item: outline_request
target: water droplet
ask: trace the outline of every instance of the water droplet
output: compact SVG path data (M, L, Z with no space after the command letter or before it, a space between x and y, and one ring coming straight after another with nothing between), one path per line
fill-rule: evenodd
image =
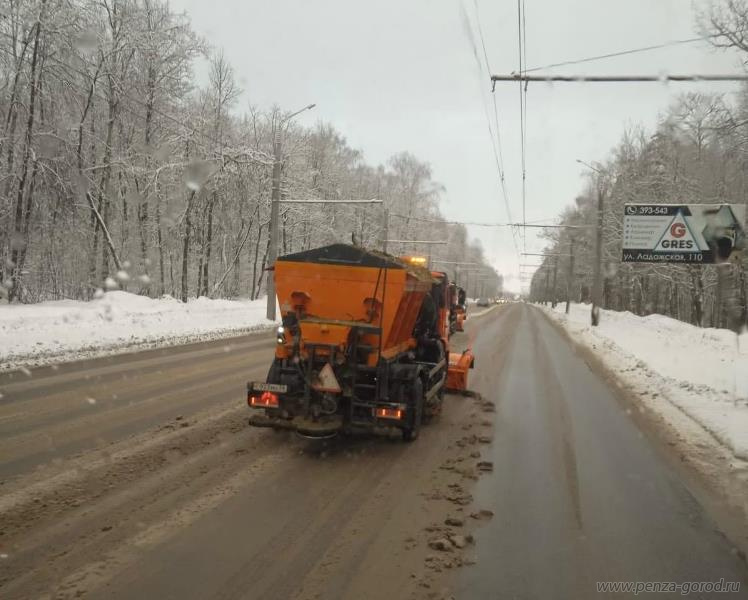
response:
M28 377L31 377L32 375L31 371L27 368L25 367L21 367L20 366L19 371Z
M130 280L130 276L125 270L121 270L116 273L116 279L121 282L126 282Z
M153 158L158 162L163 163L169 160L171 153L169 146L165 144L155 147L152 153Z
M81 175L75 177L73 181L78 193L82 195L85 195L89 188L89 179L85 175L81 174Z
M128 260L127 260L123 262L122 265L124 269L128 269L131 268L131 262Z
M91 397L87 397L86 400L86 402L90 405L95 405L97 401L96 400L96 399Z
M151 279L147 274L143 274L138 277L139 281L145 285L147 285L151 283Z
M192 191L199 191L212 174L215 168L214 163L204 160L190 162L185 169L184 176L185 186Z
M22 251L26 246L26 242L22 233L18 232L11 233L10 242L10 246L11 250Z
M96 31L90 29L81 31L74 39L74 44L77 49L82 52L88 52L98 49L99 41Z
M41 133L37 137L38 151L41 156L49 159L57 157L60 153L61 147L61 140L53 135Z
M104 285L107 290L113 290L118 289L118 285L116 281L111 277L107 277L105 280Z

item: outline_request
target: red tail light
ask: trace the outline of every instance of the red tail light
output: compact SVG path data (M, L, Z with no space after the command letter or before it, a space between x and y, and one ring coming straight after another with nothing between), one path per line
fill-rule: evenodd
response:
M248 404L252 407L273 408L277 408L279 404L277 395L269 391L265 391L260 396L252 395L248 395Z

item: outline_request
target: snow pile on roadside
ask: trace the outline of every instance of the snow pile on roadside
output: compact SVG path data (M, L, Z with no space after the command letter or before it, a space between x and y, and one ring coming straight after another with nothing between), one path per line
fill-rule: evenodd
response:
M169 296L155 299L120 291L112 291L90 302L66 300L27 305L0 305L0 368L12 368L25 365L42 364L56 360L72 360L152 345L167 345L216 338L264 328L274 325L265 318L266 302L265 298L253 301L215 300L202 297L182 303Z
M669 402L696 421L725 445L738 457L748 460L748 333L738 335L728 330L698 327L661 315L637 316L629 312L601 311L600 325L596 328L590 327L590 305L571 305L569 316L564 314L565 304L559 304L555 310L547 308L548 315L563 324L575 339L591 349L628 384L640 391L649 406L656 409L659 402Z

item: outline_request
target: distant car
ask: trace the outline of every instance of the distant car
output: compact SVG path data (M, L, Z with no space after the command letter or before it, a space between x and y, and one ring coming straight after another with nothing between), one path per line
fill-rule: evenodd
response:
M482 307L487 307L491 304L489 300L485 298L481 298L476 302L477 306Z

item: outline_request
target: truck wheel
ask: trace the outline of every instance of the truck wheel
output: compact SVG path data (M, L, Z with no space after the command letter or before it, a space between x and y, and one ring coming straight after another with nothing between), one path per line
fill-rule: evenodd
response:
M417 439L419 434L423 416L424 400L423 385L421 379L416 377L411 387L412 405L415 409L408 427L402 429L402 439L407 442L411 442Z

